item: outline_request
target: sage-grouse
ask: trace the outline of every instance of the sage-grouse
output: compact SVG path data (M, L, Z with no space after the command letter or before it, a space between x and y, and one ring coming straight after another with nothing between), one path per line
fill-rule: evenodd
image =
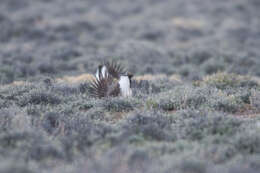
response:
M123 67L119 64L115 62L107 62L100 65L99 64L95 77L96 75L95 81L94 79L90 85L89 90L89 92L90 96L98 98L107 97L115 97L117 96L130 97L132 96L131 83L131 78L134 76L130 73L125 71Z

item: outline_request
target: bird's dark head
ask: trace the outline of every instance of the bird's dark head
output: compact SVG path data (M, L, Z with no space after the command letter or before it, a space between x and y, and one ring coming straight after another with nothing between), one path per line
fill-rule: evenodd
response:
M125 73L124 73L119 76L124 76L129 78L129 80L131 80L133 76L133 74L129 72Z
M101 70L103 66L104 65L100 65L99 64L98 69L101 73Z
M132 80L133 74L132 73L128 72L127 75L131 81L131 78Z

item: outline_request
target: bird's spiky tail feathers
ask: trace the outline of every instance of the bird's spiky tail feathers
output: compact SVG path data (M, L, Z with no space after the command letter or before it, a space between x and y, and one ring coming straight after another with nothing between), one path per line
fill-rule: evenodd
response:
M108 71L106 66L104 65L99 65L96 71L96 76L95 76L98 80L102 78L104 78L108 76Z
M98 79L97 78L91 82L89 88L88 87L88 92L91 97L99 98L106 97L114 97L119 95L120 93L120 88L117 80L110 76L107 77Z
M119 79L121 74L127 73L126 72L126 70L124 68L121 64L116 62L117 61L113 61L109 62L105 62L104 64L107 68L109 76L110 75L114 78Z
M91 82L89 87L88 88L88 92L91 97L100 98L105 97L108 89L107 81L106 78L101 78L97 79L97 78L95 79Z

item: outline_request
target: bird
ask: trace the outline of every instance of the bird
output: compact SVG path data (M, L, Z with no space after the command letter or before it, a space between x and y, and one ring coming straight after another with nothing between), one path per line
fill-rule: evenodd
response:
M109 97L114 97L118 96L127 97L131 97L132 95L131 83L133 75L132 73L128 72L126 72L122 66L118 63L114 62L107 62L100 65L99 65L97 70L96 72L95 79L91 82L89 87L88 89L89 95L96 98Z
M106 61L108 62L103 62L103 64L99 65L96 71L96 78L99 79L102 77L105 78L103 77L108 77L108 75L110 75L114 78L118 79L120 78L120 74L125 74L126 72L126 70L122 67L123 66L115 61L111 61L113 62Z
M102 78L106 77L108 75L108 71L106 66L104 65L99 65L96 71L96 79L100 80Z

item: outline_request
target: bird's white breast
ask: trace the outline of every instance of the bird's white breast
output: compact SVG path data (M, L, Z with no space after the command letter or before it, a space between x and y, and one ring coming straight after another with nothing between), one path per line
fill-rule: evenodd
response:
M119 80L119 82L121 93L123 97L127 97L132 96L132 91L130 87L130 80L128 76L121 76Z

